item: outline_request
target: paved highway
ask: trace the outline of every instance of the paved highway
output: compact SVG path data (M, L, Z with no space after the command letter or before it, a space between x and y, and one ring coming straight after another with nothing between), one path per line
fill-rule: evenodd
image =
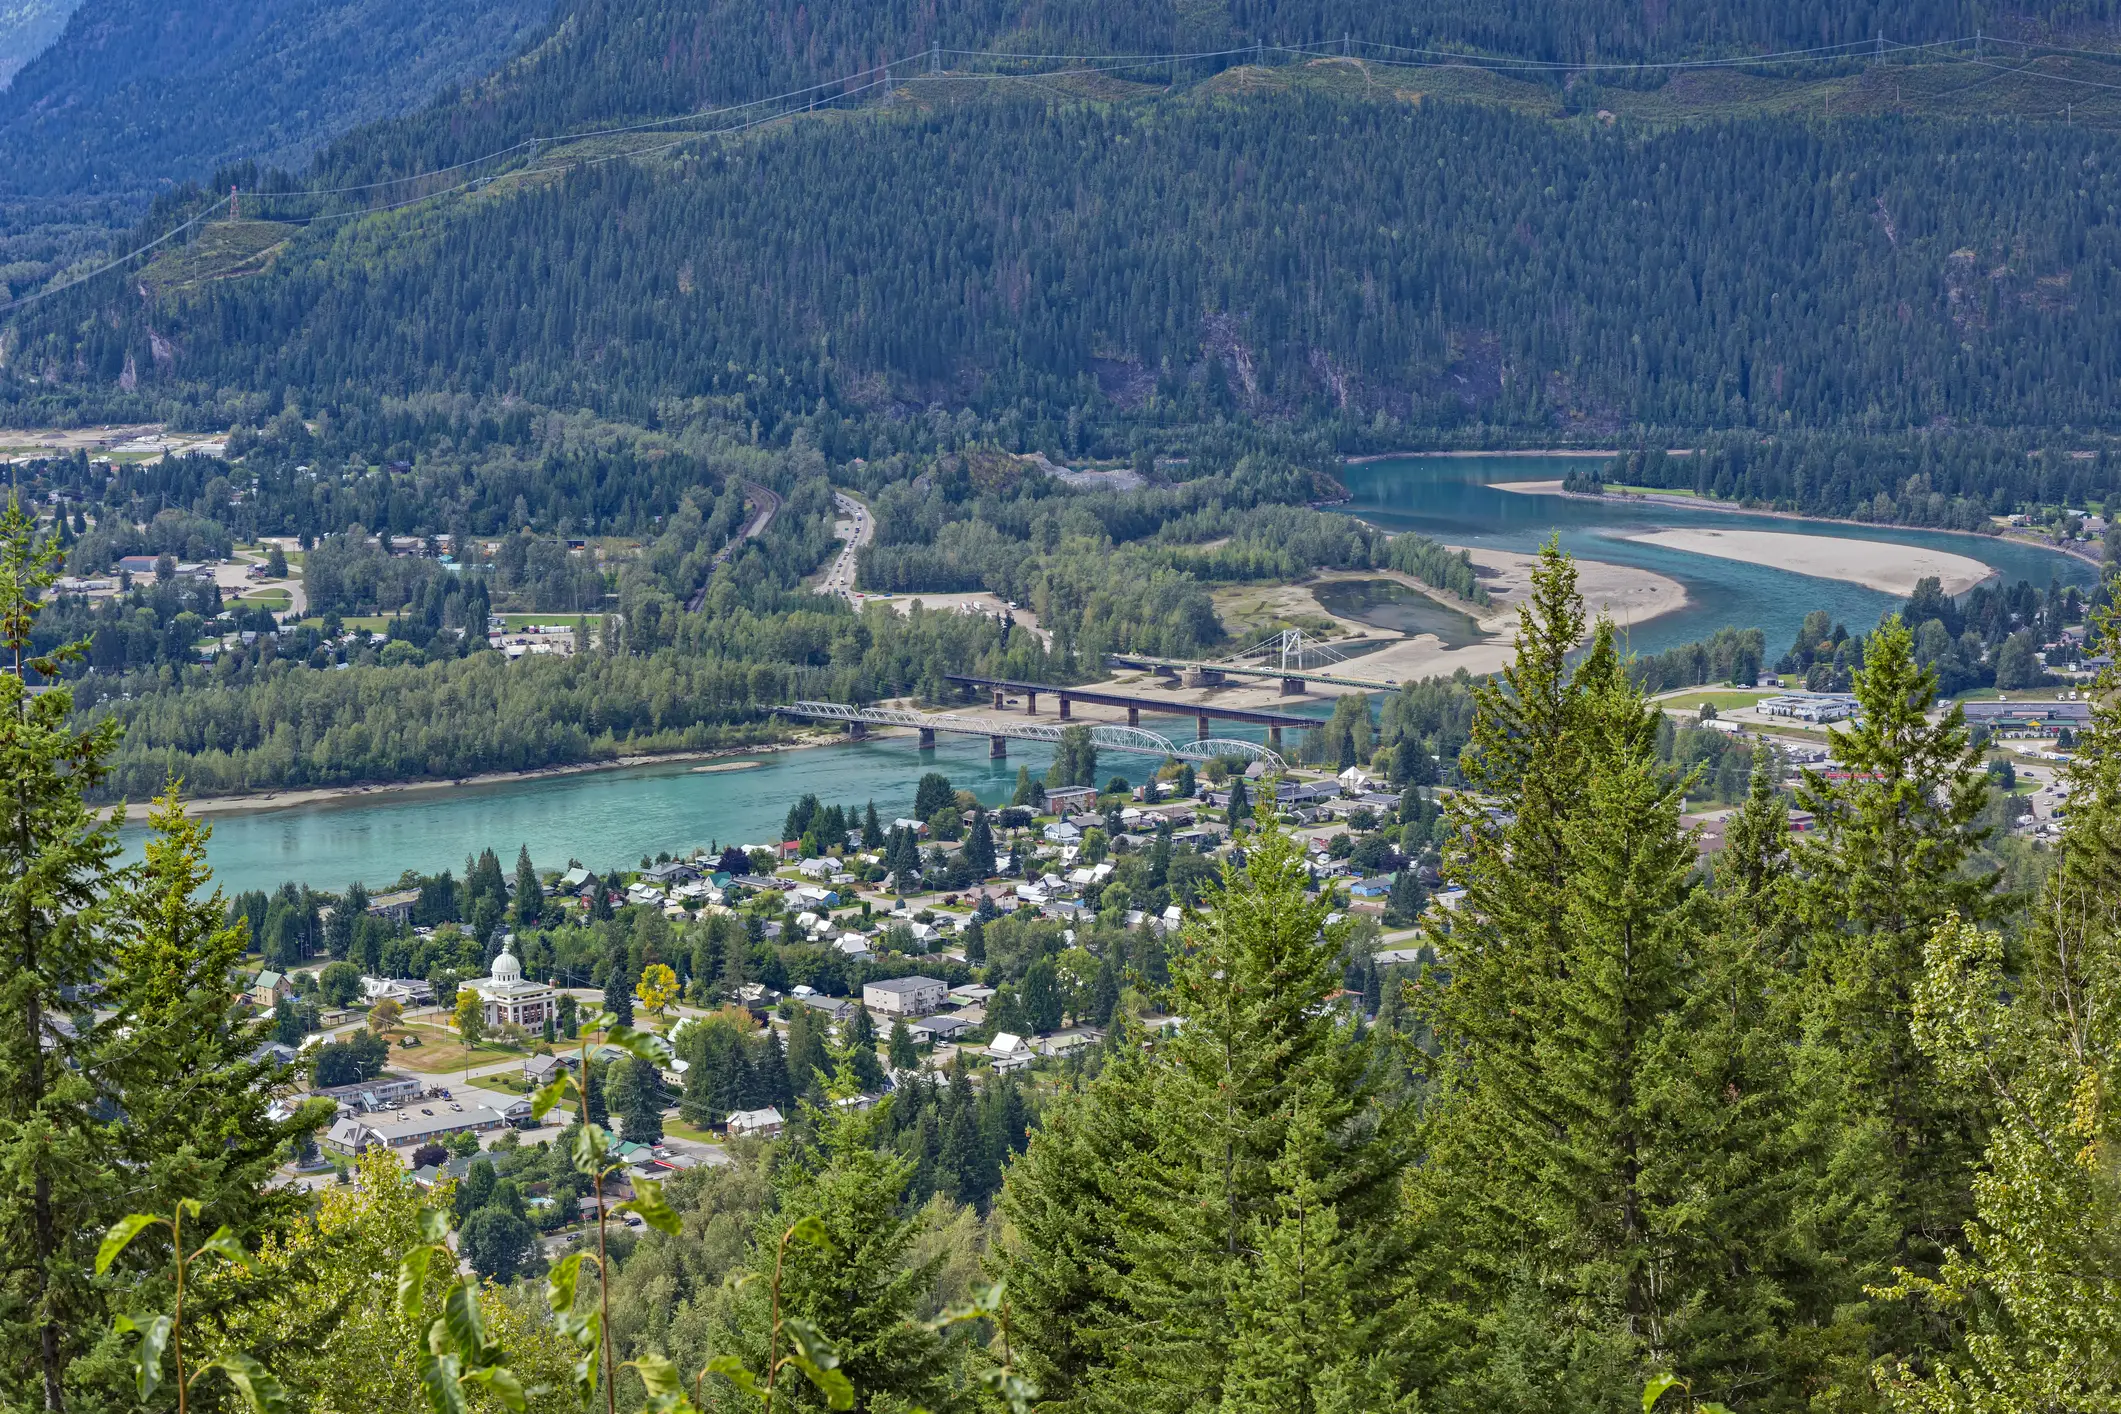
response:
M835 506L844 519L835 522L835 536L844 543L833 562L816 586L816 593L852 598L860 550L872 540L874 533L874 519L864 503L846 492L834 491Z

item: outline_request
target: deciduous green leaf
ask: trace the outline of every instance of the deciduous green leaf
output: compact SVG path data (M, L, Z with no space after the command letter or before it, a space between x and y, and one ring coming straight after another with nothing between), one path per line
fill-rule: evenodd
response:
M287 1414L289 1399L280 1381L257 1360L244 1353L228 1353L218 1357L204 1369L220 1369L235 1387L253 1414Z
M564 1315L572 1310L575 1303L580 1271L586 1254L578 1252L564 1257L549 1270L547 1284L547 1297L549 1308L556 1314Z
M1650 1414L1664 1394L1682 1383L1674 1374L1668 1372L1652 1377L1645 1385L1642 1393L1641 1406L1644 1414Z
M141 1231L151 1225L166 1221L153 1215L136 1213L127 1215L111 1227L101 1243L95 1262L95 1273L103 1275L112 1263Z
M196 1256L212 1253L243 1267L247 1270L254 1270L254 1259L243 1247L228 1226L224 1225L202 1244Z
M422 1353L417 1360L418 1375L433 1414L469 1414L469 1407L458 1376L460 1365L457 1357L452 1354Z
M834 1344L812 1323L801 1318L790 1317L783 1319L782 1328L801 1358L820 1369L831 1369L838 1366L840 1358Z
M424 1292L433 1246L422 1245L407 1253L399 1264L396 1295L398 1311L402 1317L409 1320L418 1317L423 1305Z
M836 1410L851 1410L854 1405L854 1388L848 1376L838 1368L823 1368L797 1356L794 1362L825 1398L829 1409Z
M527 1394L519 1379L504 1366L491 1365L465 1373L462 1380L478 1384L487 1390L506 1408L514 1414L520 1414L527 1408Z
M706 1367L709 1372L720 1376L755 1397L763 1397L764 1389L757 1377L736 1356L722 1355L710 1359Z
M449 1232L450 1215L440 1208L428 1207L419 1211L418 1220L421 1236L427 1242L437 1244L445 1242Z
M618 1206L618 1211L637 1213L651 1226L669 1235L678 1235L682 1226L680 1216L664 1201L660 1184L652 1180L637 1178L633 1182L636 1197Z
M113 1329L119 1332L137 1332L140 1338L131 1357L139 1393L143 1401L150 1397L161 1384L163 1356L173 1325L171 1316L158 1314L128 1315L121 1314L114 1318Z
M829 1249L831 1245L830 1235L821 1219L814 1215L805 1215L793 1225L789 1231L790 1240L822 1249Z
M541 1120L556 1106L569 1097L574 1088L574 1078L571 1073L563 1071L554 1080L539 1088L532 1099L531 1111L533 1118Z
M602 1127L594 1124L584 1124L577 1132L573 1144L572 1159L577 1172L593 1175L602 1170L609 1145L609 1137Z
M487 1344L477 1288L471 1280L463 1279L454 1283L445 1294L442 1320L454 1349L467 1365L477 1366L489 1363L485 1358Z
M606 1038L609 1044L619 1047L639 1059L655 1064L667 1063L674 1053L670 1043L658 1034L629 1027L615 1025L607 1029Z

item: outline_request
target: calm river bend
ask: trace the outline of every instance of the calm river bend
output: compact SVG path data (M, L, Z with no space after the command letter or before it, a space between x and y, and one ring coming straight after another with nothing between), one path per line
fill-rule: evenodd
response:
M212 816L210 859L224 890L270 889L291 878L333 892L358 879L376 889L410 869L435 872L490 846L509 869L520 844L542 869L575 859L598 870L636 863L643 854L772 839L792 802L804 793L858 807L873 799L886 819L908 808L919 775L936 769L989 803L1007 800L1019 764L1043 773L1051 751L1034 743L1012 742L1008 761L989 761L984 739L942 736L936 749L921 752L909 737L760 755L755 769L704 773L678 762L479 786L372 795L286 809ZM2058 553L1989 538L1501 492L1493 482L1554 478L1598 465L1592 460L1535 456L1398 458L1346 467L1343 477L1354 495L1341 509L1390 530L1415 530L1450 543L1529 551L1554 532L1576 556L1650 568L1687 585L1688 608L1632 630L1632 647L1650 653L1733 625L1765 629L1773 658L1787 646L1804 614L1820 607L1859 632L1897 601L1859 586L1625 541L1618 536L1640 529L1708 524L1922 544L1982 560L2010 580L2092 585L2094 567ZM1099 770L1139 778L1147 758L1113 757ZM1190 735L1190 718L1142 723L1167 734ZM127 827L126 842L136 856L143 828Z

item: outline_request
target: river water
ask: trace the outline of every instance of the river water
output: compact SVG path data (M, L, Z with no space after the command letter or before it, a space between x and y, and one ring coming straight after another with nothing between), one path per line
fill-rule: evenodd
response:
M509 869L521 844L541 869L574 860L596 869L635 865L643 854L774 839L792 801L811 792L827 804L876 805L886 819L909 810L920 774L937 769L990 804L1007 801L1019 764L1043 774L1052 752L1037 743L1011 742L1007 761L990 761L985 738L944 736L925 752L910 737L759 755L756 769L700 773L690 761L471 787L372 795L286 809L208 817L215 831L209 853L219 884L228 891L273 888L292 878L334 892L358 878L375 890L409 870L461 869L466 857L490 846ZM1618 539L1636 529L1712 524L1922 544L1983 560L2012 582L2025 577L2044 588L2051 576L2089 588L2094 568L2061 554L1981 537L1852 526L1502 492L1493 482L1552 478L1596 465L1580 459L1528 456L1403 458L1348 467L1343 476L1354 497L1343 509L1391 530L1415 530L1450 543L1530 551L1551 533L1578 557L1638 565L1682 581L1691 596L1687 609L1630 630L1633 649L1648 653L1705 636L1726 625L1765 629L1771 661L1789 645L1804 614L1822 607L1854 631L1866 629L1897 600L1857 586ZM1098 772L1140 778L1149 758L1111 755ZM1144 719L1143 726L1182 738L1192 735L1192 718ZM136 855L143 830L132 826L125 837Z

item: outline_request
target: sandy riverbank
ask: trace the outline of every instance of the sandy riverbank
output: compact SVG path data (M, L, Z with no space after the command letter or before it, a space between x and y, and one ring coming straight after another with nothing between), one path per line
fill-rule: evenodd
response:
M1976 559L1938 550L1883 541L1756 531L1689 528L1654 531L1627 536L1630 540L1706 556L1785 569L1798 574L1853 583L1895 596L1909 596L1922 578L1937 577L1945 594L1957 596L1994 575L1992 568Z
M636 755L514 772L492 772L469 777L380 783L341 787L275 791L247 795L202 797L183 801L187 815L202 816L271 811L344 800L513 783L631 767L741 756L763 755L839 743L821 738L784 743L710 750ZM126 823L145 823L152 811L152 802L136 802L125 806ZM746 770L762 764L758 762L730 762L725 765L694 769L719 770Z
M1481 547L1468 550L1494 602L1484 610L1391 570L1336 572L1302 584L1283 586L1269 608L1333 620L1345 636L1329 640L1332 646L1352 654L1345 663L1324 671L1390 684L1451 675L1462 669L1476 676L1497 672L1513 659L1518 606L1529 597L1530 578L1538 556ZM1475 617L1482 640L1453 649L1432 633L1404 637L1328 612L1310 592L1312 585L1347 579L1392 579ZM1652 571L1604 562L1576 560L1579 587L1592 620L1603 613L1624 629L1685 608L1689 600L1683 584ZM1222 688L1186 689L1147 673L1121 673L1114 680L1171 701L1175 709L1196 701L1238 706L1292 706L1302 699L1281 697L1277 680L1233 680ZM1314 683L1307 686L1307 695L1323 698L1361 689ZM1384 646L1354 651L1381 642Z
M1462 668L1475 676L1497 672L1513 659L1518 607L1529 598L1532 572L1539 562L1536 555L1485 548L1469 548L1474 565L1483 572L1482 582L1495 602L1478 624L1486 640L1459 648L1447 648L1434 635L1420 635L1357 659L1362 675L1402 681L1455 673ZM1689 601L1684 585L1663 575L1636 567L1578 559L1575 565L1588 619L1607 617L1623 630L1683 609Z

